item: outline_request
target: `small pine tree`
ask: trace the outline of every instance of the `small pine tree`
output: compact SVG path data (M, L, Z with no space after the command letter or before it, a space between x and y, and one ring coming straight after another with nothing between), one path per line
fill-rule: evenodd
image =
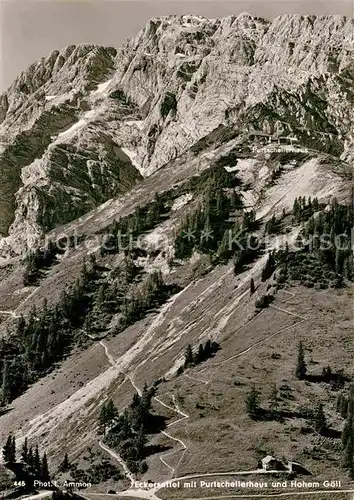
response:
M324 411L323 403L319 403L316 408L314 415L314 426L316 431L321 434L325 431L327 427L327 423Z
M27 463L28 461L28 440L26 436L24 443L22 447L21 457L23 462Z
M341 400L340 413L343 418L346 418L348 414L348 400L344 395Z
M33 451L32 447L30 447L28 453L27 463L32 469L34 465L34 460Z
M203 344L200 344L198 349L197 358L197 363L202 363L205 359L205 353Z
M346 421L342 431L341 438L343 448L345 448L351 436L352 432L353 422L352 424L352 419L348 418Z
M68 455L69 454L65 453L64 458L59 467L60 472L66 472L70 470L70 464L69 460Z
M354 437L350 436L345 447L344 451L343 464L344 468L348 469L351 472L353 470L354 454L354 445L353 438Z
M145 434L143 425L141 425L139 429L137 434L135 444L136 442L136 447L137 453L139 458L143 458L144 454L144 450L147 442L147 439Z
M113 402L111 398L107 403L106 408L106 423L109 424L118 416L118 411Z
M264 282L268 280L272 275L275 270L276 266L275 258L273 252L271 252L268 257L267 261L262 271L261 277L261 281Z
M204 359L208 359L212 354L214 352L213 349L215 349L210 339L208 339L205 344L204 349Z
M103 404L100 411L99 420L100 428L100 432L105 435L108 421L107 416L107 411L106 404Z
M250 284L250 295L253 295L255 292L255 285L254 280L252 277Z
M194 356L193 352L192 347L189 343L186 349L184 367L187 368L194 365Z
M296 370L296 376L299 380L303 380L306 376L307 372L306 362L305 362L303 345L301 341L299 344L298 351L298 356Z
M33 462L34 471L39 475L41 474L41 461L39 452L38 445L36 445L33 460L34 464Z
M254 384L251 391L247 396L247 397L245 401L246 403L246 407L248 415L253 419L257 418L259 414L261 409L260 406L260 396L259 391L256 390L255 386Z
M16 460L16 441L14 435L12 438L11 448L11 452L13 459L14 463Z
M41 472L40 474L42 479L44 480L48 480L50 477L49 471L47 458L46 453L44 453L41 462Z
M10 434L7 439L5 446L3 448L3 458L5 463L14 463L16 460L16 449L14 446L14 439L12 435Z

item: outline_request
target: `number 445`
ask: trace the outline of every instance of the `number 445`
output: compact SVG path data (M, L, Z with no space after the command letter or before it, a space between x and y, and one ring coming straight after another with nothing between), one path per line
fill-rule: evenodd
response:
M25 481L15 481L14 484L14 486L23 487L26 485Z

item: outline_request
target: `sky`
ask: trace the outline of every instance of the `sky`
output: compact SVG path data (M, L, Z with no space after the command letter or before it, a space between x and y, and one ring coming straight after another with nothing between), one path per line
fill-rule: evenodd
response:
M212 18L247 12L271 19L281 14L294 13L323 15L330 14L353 15L353 0L206 0L175 1L174 0L39 0L0 0L0 93L6 89L20 72L26 69L29 65L52 51L71 44L84 43L94 43L118 47L129 37L134 35L153 17L172 14L197 14Z

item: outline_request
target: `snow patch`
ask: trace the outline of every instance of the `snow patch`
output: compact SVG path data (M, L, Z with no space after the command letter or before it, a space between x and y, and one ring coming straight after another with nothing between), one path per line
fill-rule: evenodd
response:
M94 110L90 110L86 112L85 112L83 116L84 116L84 119L90 119L94 118L97 114L98 113Z
M98 85L97 89L91 92L91 95L95 95L100 94L106 95L108 94L106 91L113 79L112 77L111 79Z
M224 169L228 172L230 173L238 170L238 168L236 164L234 167L225 166Z
M56 140L60 141L63 139L67 139L72 137L81 129L87 125L89 120L94 119L97 115L98 114L96 110L89 110L83 114L83 116L79 121L75 123L68 129L63 132L59 133Z
M141 165L136 161L137 153L127 148L120 147L122 148L120 148L127 157L128 155L128 157L133 165L143 176L145 175L145 171Z
M50 103L54 105L57 105L65 103L65 102L70 101L75 97L76 90L74 89L73 89L68 92L63 94L57 95L49 95L45 96L45 100Z
M79 121L73 124L70 128L63 132L58 134L58 139L66 139L75 135L77 131L84 127L87 123L87 121L83 119L80 119Z
M143 130L144 126L144 122L143 120L137 121L138 120L134 121L130 120L131 121L126 121L125 124L127 124L129 126L135 126L140 129L138 130Z

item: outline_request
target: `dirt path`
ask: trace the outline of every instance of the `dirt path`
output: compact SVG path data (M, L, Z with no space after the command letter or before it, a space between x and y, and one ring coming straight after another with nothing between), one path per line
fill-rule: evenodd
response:
M16 312L12 311L0 311L0 314L7 315L9 315L13 317L13 318L17 318L17 319L21 317L22 316L17 315Z
M105 354L109 362L113 367L116 363L114 359L110 354L108 348L105 343L104 343L102 339L99 343L104 348L105 352Z
M272 305L270 305L270 307L277 310L293 316L301 319L305 321L306 321L310 320L308 318L297 314L282 308Z
M99 446L113 458L119 462L123 469L124 473L125 476L129 479L131 483L131 487L133 487L134 486L135 478L133 474L129 469L126 463L125 462L118 453L111 449L100 440L99 442Z
M28 302L39 289L39 287L36 287L18 306L15 310L8 310L6 311L2 310L1 309L0 314L12 316L14 318L18 319L23 315L19 314L19 310L24 304Z
M166 426L171 427L184 420L189 418L189 415L180 410L175 400L175 396L171 395L174 403L174 407L167 404L157 397L153 397L154 400L163 406L177 413L182 417ZM175 450L166 453L160 457L161 462L172 471L173 476L175 473L175 469L168 464L164 459L164 457L174 454L182 450L187 451L187 445L180 439L174 437L165 431L161 431L161 433L170 439L178 443L182 446L181 450ZM126 477L130 480L132 485L134 484L134 476L129 470L123 459L115 452L101 442L100 441L100 446L108 452L112 456L116 456L118 461L120 462L123 467ZM111 365L115 366L116 362L109 352L107 345L101 340L100 344L104 349L107 357ZM139 396L142 396L142 391L136 384L132 376L126 373L125 376L130 381L132 386Z
M117 460L123 469L124 474L131 483L131 487L133 487L135 479L134 475L130 470L128 466L121 456L115 451L110 448L106 445L105 445L101 439L98 444L105 451L112 457ZM115 366L116 362L112 356L110 355L109 350L106 344L103 341L99 341L100 345L104 348L105 354L109 362L113 366ZM123 383L125 383L126 379L130 377L125 376Z
M172 477L174 477L176 471L184 455L187 450L187 446L184 441L178 438L174 437L166 431L161 431L164 435L170 439L179 443L183 447L179 450L173 450L164 454L160 459L163 464L169 468L172 472ZM178 413L182 417L177 420L171 423L167 426L168 428L173 426L189 418L189 415L180 410L177 403L175 399L175 395L172 395L173 402L174 404L174 408L162 401L157 397L154 397L154 400L161 404L162 406ZM169 465L163 458L176 453L179 451L183 451L182 457L180 459L176 468L176 469Z
M238 358L251 351L251 350L267 341L279 334L287 330L288 329L292 328L305 321L303 318L302 320L296 323L284 327L261 340L256 342L246 349L237 354L234 355L222 361L212 365L213 366L206 367L201 370L197 373L199 374L206 370L210 370L212 368L223 365L234 359Z

